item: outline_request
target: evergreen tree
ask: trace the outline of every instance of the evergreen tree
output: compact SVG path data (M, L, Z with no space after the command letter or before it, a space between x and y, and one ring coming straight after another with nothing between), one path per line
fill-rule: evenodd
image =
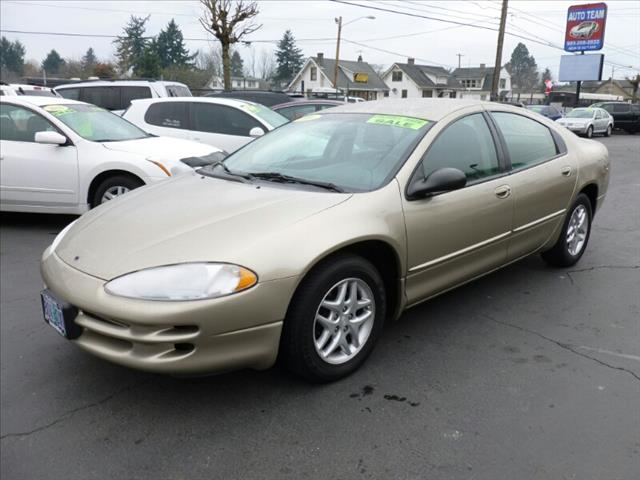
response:
M156 39L156 49L159 59L161 68L166 68L170 66L182 66L191 64L197 53L191 56L185 45L182 33L175 21L172 19L164 30L161 30Z
M8 40L6 37L2 36L0 40L0 66L2 70L6 70L22 76L24 68L24 61L25 49L23 45L17 40L13 42Z
M121 72L125 73L131 68L135 70L140 70L139 63L143 61L143 56L147 55L151 52L146 51L149 41L144 35L146 27L146 23L150 17L137 17L132 15L128 23L123 29L123 36L118 37L114 42L116 45L116 55Z
M42 67L47 73L51 74L58 73L61 68L65 63L65 61L58 53L55 49L52 49L42 63Z
M231 75L235 77L244 77L244 67L242 58L238 52L239 51L233 51L231 58Z
M154 40L148 43L134 67L133 72L136 77L147 78L156 78L160 76L160 59L157 53L157 46Z
M92 76L94 68L97 63L98 63L93 48L89 47L87 51L83 57L82 56L81 62L82 70L87 74Z
M301 50L296 46L294 37L291 31L287 30L278 44L276 53L277 67L275 78L275 80L289 83L302 67L304 63L304 58Z
M537 65L533 56L529 55L529 52L526 46L522 43L518 43L513 52L509 64L509 70L511 75L512 83L516 85L521 90L525 90L534 88L538 81Z

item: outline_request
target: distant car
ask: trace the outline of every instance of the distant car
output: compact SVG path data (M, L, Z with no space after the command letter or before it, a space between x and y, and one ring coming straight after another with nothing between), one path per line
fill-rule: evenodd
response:
M312 99L308 100L304 100L289 102L273 106L271 109L284 116L291 121L295 120L305 115L337 106L344 105L345 102L336 100L327 100Z
M186 85L178 82L162 81L134 80L96 81L82 82L66 84L56 87L55 91L65 98L90 103L118 114L122 114L130 105L131 101L135 99L174 97L192 97L191 91Z
M593 34L597 32L599 28L597 22L591 21L585 21L575 26L570 30L569 34L571 37L580 39L585 38L590 38Z
M45 87L25 84L10 84L2 83L0 86L0 95L5 96L21 95L53 97L61 97L53 89Z
M604 109L612 115L615 123L615 127L626 131L629 133L635 133L640 132L640 104L631 104L623 102L600 102L591 106Z
M556 107L552 105L530 105L525 108L540 114L552 120L556 120L563 117L563 113Z
M607 111L601 108L593 108L576 108L572 110L564 117L557 120L559 124L564 126L575 133L591 138L594 134L601 133L607 137L611 135L614 124L614 120Z
M213 163L222 158L222 153L213 147L188 141L152 136L120 117L93 105L57 97L3 96L0 102L0 149L2 156L0 182L0 210L8 211L79 214L138 187L166 179L179 173L192 171L194 167Z
M252 140L283 124L288 122L287 118L262 105L251 102L227 98L201 97L134 100L130 108L124 113L123 117L149 133L193 140L209 144L231 153Z
M265 91L255 90L233 90L206 94L206 97L215 98L227 98L247 101L257 103L268 107L292 101L292 97L282 92Z

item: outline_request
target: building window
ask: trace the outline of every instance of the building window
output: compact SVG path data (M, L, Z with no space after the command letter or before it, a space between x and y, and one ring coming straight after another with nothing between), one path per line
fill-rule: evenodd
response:
M433 97L433 91L431 90L423 90L422 93L422 97L425 98L429 98Z
M506 89L506 79L500 79L499 82L499 88L502 89Z
M403 98L407 98L407 90L405 89L404 88L401 92L401 97Z
M384 93L384 97L389 97L389 91L385 91Z
M310 70L310 80L312 81L316 81L317 79L317 67L311 67Z
M486 94L482 94L484 95L481 95L481 99L482 101L486 100L487 97Z
M402 71L393 71L392 74L392 80L393 82L397 82L402 81Z

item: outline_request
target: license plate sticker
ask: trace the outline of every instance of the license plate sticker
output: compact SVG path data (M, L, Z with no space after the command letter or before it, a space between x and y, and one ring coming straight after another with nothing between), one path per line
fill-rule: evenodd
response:
M62 308L57 301L46 293L42 293L44 317L48 324L50 325L63 336L67 336L64 319L64 316Z

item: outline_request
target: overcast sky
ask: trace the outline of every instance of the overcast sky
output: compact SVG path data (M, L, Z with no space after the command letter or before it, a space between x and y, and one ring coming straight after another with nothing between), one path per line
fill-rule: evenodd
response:
M460 52L462 66L494 65L497 32L467 26L473 24L497 28L501 4L500 0L488 1L375 1L347 0L358 5L401 11L411 15L402 15L324 0L291 1L260 1L258 21L264 26L248 38L254 41L251 47L240 47L240 52L247 62L251 51L273 50L286 29L291 29L306 57L322 51L326 57L335 57L336 16L342 16L345 23L361 18L344 27L340 58L356 59L359 53L369 63L389 65L396 61L406 61L407 56L415 57L417 63L457 67ZM19 39L27 48L26 58L41 61L53 47L65 58L80 58L91 45L100 59L111 59L114 53L112 39L11 33L6 30L108 35L118 35L131 14L140 15L150 14L147 34L156 35L172 17L181 28L191 51L210 48L214 41L197 22L202 10L198 1L161 1L1 0L0 5L0 26L3 35L12 40ZM603 78L609 78L613 67L615 79L640 72L640 0L608 1L608 17L605 39L605 61L615 62L617 67L606 63ZM568 5L591 2L570 1L510 1L507 32L562 46L564 41L564 25ZM534 56L541 71L548 66L557 78L561 50L507 35L504 43L503 64L519 41L524 42ZM468 24L464 26L419 17L418 15ZM377 17L373 20L359 17L372 16Z

